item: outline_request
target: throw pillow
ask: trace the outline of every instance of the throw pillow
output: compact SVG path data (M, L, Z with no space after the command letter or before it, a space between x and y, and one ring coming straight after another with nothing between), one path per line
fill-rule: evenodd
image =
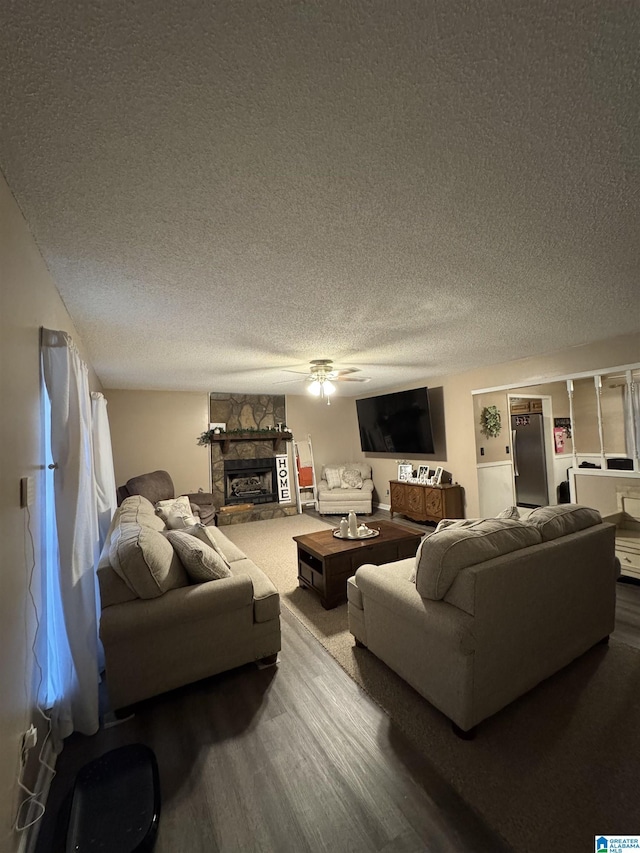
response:
M329 489L339 488L341 487L342 473L345 468L339 467L326 467L324 473Z
M227 564L218 552L195 537L183 530L171 530L166 535L179 557L191 580L196 583L206 582L231 576L231 572Z
M230 568L230 561L220 546L214 538L214 536L206 526L201 523L199 523L185 529L184 532L194 537L204 544L216 551L224 561L226 566Z
M177 498L163 501L156 502L156 513L162 518L168 529L180 529L197 524L198 520L193 514L188 496L181 496Z
M504 509L504 510L497 514L496 518L504 518L517 520L521 517L518 508L515 506L511 506Z
M346 489L362 489L363 483L363 479L358 469L352 468L344 468L342 472L341 481L341 488Z
M451 527L468 527L481 521L484 519L442 519L436 527L434 532L437 533Z

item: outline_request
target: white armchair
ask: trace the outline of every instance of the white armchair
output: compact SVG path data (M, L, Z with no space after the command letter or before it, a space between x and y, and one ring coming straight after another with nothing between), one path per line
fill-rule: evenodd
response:
M363 462L346 462L323 466L318 487L318 510L320 514L344 514L352 511L363 514L371 514L372 508L373 481L371 477L371 466Z

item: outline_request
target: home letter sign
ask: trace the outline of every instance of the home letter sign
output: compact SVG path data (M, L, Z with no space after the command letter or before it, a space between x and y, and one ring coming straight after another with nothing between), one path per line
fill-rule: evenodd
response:
M291 500L289 476L288 463L288 454L284 454L275 456L277 481L278 487L278 495L280 503L289 503Z

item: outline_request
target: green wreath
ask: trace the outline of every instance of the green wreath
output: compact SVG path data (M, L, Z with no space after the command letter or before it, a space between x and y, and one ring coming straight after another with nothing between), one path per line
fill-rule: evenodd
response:
M481 430L482 434L489 438L496 437L500 434L502 428L501 419L501 415L496 405L483 408L480 419Z

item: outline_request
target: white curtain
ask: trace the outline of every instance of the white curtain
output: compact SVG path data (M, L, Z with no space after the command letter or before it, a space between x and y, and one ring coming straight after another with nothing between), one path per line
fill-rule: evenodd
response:
M634 380L631 386L625 384L624 395L625 439L627 456L632 458L634 454L634 449L636 455L640 455L640 376L637 380L634 375ZM635 448L634 445L634 433L635 435Z
M41 343L43 374L50 402L51 441L50 446L54 467L55 527L51 534L58 539L47 556L46 575L47 615L47 642L50 652L47 667L47 680L55 695L52 711L52 730L56 741L75 731L88 735L98 730L98 623L96 577L94 569L99 549L99 536L92 447L91 408L87 369L71 339L65 332L42 329Z
M101 393L91 392L93 457L95 480L97 513L99 532L99 551L103 546L110 523L117 507L116 487L109 422L107 412L107 401Z

